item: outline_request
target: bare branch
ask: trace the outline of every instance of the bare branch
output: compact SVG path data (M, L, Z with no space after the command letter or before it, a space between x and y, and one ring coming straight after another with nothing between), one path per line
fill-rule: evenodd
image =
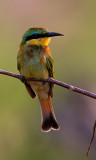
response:
M93 141L95 136L96 126L96 119L93 127L93 132L91 140L89 145L88 150L85 157L85 160L87 159L88 155L89 152Z
M92 98L96 99L96 94L93 93L79 88L65 83L63 82L58 81L50 77L51 78L45 79L40 79L26 78L22 76L11 72L5 71L0 69L0 74L2 74L16 78L22 81L22 82L31 81L44 81L46 84L46 82L55 84L68 89L75 92L88 96Z
M23 76L16 74L15 74L11 72L5 71L0 69L0 74L8 75L9 76L19 79Z

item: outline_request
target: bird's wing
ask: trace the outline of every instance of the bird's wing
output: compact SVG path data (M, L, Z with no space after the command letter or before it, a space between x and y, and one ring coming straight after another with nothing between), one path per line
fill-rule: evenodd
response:
M26 82L24 82L26 88L29 94L33 99L34 97L35 99L36 95L31 86L29 86L31 85ZM17 57L17 68L19 71L20 73L20 60L18 55Z
M31 86L29 85L31 84L29 84L25 82L26 83L24 83L27 90L29 94L33 99L34 97L35 99L36 95Z
M51 56L49 57L47 57L46 60L46 69L47 67L49 77L50 77L54 78L53 65L53 60ZM52 83L48 84L50 85L49 94L52 98L53 96L53 84Z

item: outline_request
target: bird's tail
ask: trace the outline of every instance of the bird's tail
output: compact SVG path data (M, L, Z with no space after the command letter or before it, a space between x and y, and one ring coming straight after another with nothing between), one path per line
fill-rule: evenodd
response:
M51 129L58 130L59 128L59 126L56 119L53 109L50 99L50 97L46 98L48 99L41 99L39 98L40 103L41 107L42 119L42 130L45 132L47 132L51 130Z

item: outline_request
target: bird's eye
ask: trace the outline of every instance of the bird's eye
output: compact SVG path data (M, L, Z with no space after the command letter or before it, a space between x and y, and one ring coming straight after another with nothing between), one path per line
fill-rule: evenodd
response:
M35 39L36 38L39 36L36 34L33 35Z

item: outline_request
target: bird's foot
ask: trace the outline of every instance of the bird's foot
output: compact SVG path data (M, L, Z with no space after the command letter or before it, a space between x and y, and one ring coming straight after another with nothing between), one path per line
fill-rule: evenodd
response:
M25 77L23 76L21 76L20 79L22 83L25 83Z
M44 79L42 79L43 86L44 85L46 84L46 80Z

